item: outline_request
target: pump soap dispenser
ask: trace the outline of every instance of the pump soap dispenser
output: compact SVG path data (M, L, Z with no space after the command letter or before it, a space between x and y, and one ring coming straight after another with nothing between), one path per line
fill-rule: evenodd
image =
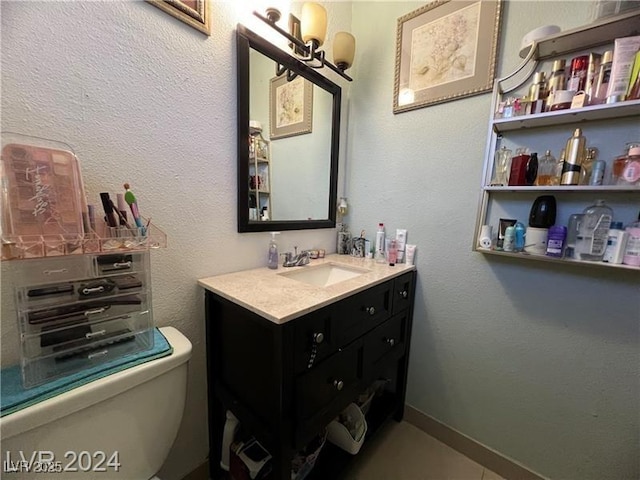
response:
M272 237L269 244L268 253L268 268L273 269L278 269L278 252L276 240L276 235L281 233L279 232L271 232Z

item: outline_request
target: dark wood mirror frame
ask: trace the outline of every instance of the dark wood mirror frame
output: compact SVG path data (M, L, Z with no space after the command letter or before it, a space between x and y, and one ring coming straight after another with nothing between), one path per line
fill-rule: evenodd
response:
M238 191L238 232L252 232L334 228L336 223L338 168L341 98L341 88L312 68L301 62L242 25L238 25L236 38L237 42L237 155L238 175L237 179ZM333 95L331 139L330 179L328 205L328 218L316 220L285 220L249 221L249 151L248 147L249 129L249 82L250 76L249 59L250 47L274 60L274 76L275 74L275 62L293 71Z

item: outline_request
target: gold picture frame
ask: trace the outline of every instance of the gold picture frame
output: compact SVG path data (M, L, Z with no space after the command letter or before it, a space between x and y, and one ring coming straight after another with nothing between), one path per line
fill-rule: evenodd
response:
M305 134L312 132L313 101L313 84L301 76L297 76L291 81L287 81L287 74L270 79L269 119L271 140Z
M186 23L209 36L211 35L210 14L210 0L145 0L176 18Z
M478 94L492 90L494 82L502 5L502 0L484 0L466 1L436 0L398 19L397 32L393 110L395 114Z

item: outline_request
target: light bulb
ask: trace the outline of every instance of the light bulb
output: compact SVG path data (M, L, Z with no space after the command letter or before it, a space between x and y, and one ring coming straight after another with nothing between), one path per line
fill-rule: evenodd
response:
M320 4L307 2L303 4L301 16L301 30L303 42L306 43L313 41L317 42L318 46L322 46L326 37L327 23L327 14L325 9Z
M350 67L353 63L355 51L355 40L354 36L347 32L337 32L334 38L333 47L333 54L334 62L338 68L344 71Z

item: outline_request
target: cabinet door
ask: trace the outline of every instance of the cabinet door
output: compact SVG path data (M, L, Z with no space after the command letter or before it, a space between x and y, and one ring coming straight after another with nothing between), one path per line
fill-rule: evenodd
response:
M294 369L296 374L301 373L317 365L325 358L337 350L337 345L332 326L332 317L333 307L328 307L317 311L313 312L305 317L295 321L294 346Z
M414 291L413 286L414 272L409 272L398 277L394 280L393 297L393 313L394 315L408 308L412 304Z
M338 345L345 345L362 335L390 317L391 311L393 281L389 281L352 296L336 304L336 314L333 324L338 336Z
M362 345L362 341L356 341L344 349L341 349L318 366L296 380L296 401L297 417L305 420L323 409L350 390L358 382L360 375L360 354Z

